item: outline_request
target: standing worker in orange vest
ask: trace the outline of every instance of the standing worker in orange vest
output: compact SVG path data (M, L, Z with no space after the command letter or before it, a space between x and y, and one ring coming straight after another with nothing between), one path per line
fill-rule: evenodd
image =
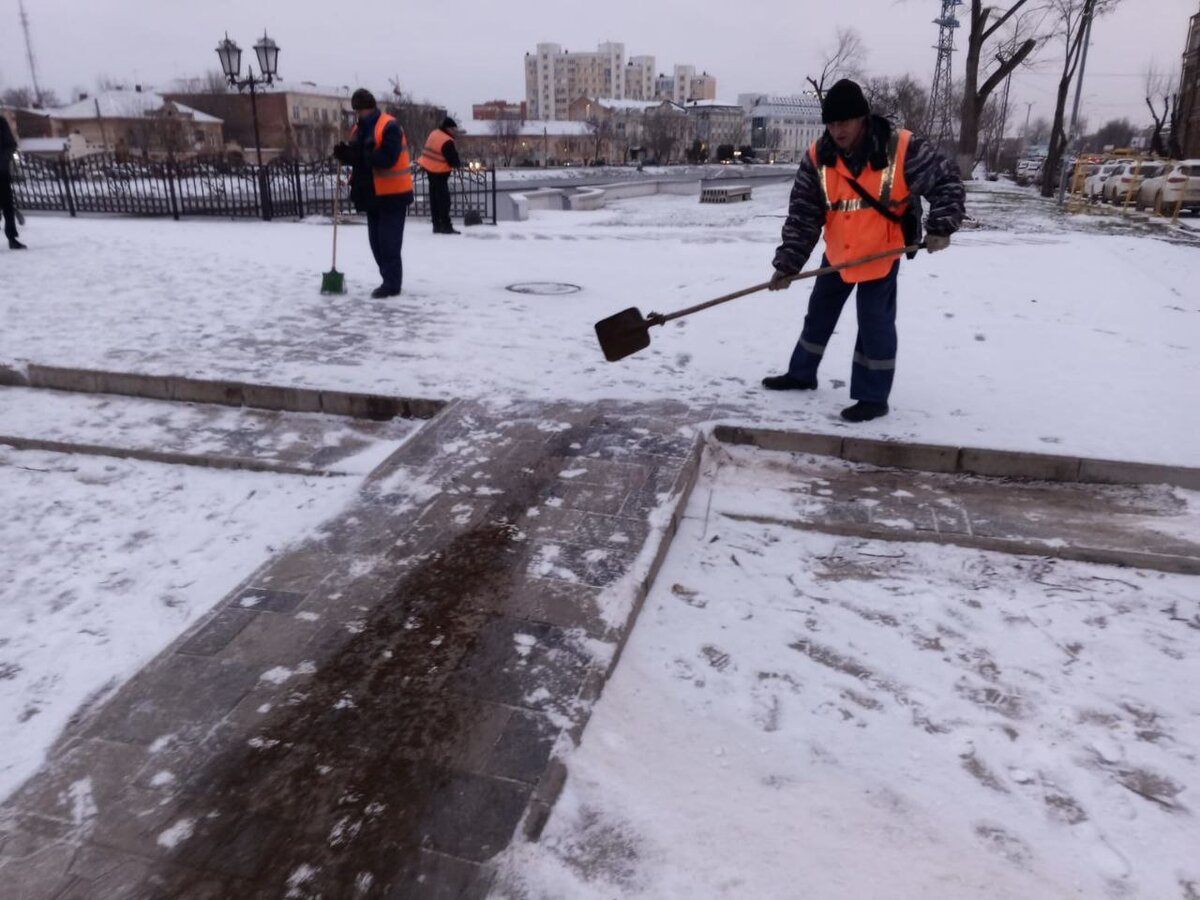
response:
M357 210L366 212L370 246L383 282L370 294L373 299L400 295L402 285L402 243L407 210L413 199L413 179L406 135L396 119L378 109L374 96L369 91L359 88L351 96L351 107L359 116L348 143L339 143L334 149L334 157L344 164L352 166L351 199Z
M418 163L427 173L429 185L429 196L434 234L460 234L453 228L450 215L450 193L448 183L451 171L462 167L454 142L457 132L456 122L451 117L445 117L439 128L430 133Z
M965 194L956 163L943 157L933 145L871 112L859 85L845 78L833 85L822 100L822 119L828 128L802 158L793 187L781 242L775 254L770 290L787 289L790 276L801 271L824 229L825 249L822 267L920 242L922 196L931 204L925 224L927 249L931 252L947 248L964 215ZM841 412L842 418L855 423L887 415L897 352L896 309L899 255L817 277L802 330L786 373L762 379L769 390L814 390L817 386L817 370L846 300L857 285L858 330L853 359L850 394L855 403Z

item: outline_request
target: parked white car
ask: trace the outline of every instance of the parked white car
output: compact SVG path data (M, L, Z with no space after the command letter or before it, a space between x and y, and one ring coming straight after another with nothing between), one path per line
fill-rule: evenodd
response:
M1113 161L1100 164L1097 170L1088 176L1084 183L1083 194L1089 199L1101 199L1104 184L1119 166L1120 162Z
M1102 186L1102 199L1115 203L1124 204L1128 196L1131 203L1135 202L1143 179L1158 176L1164 164L1151 161L1135 161L1122 161Z
M1200 158L1169 162L1158 175L1144 179L1139 189L1138 206L1146 206L1161 214L1174 214L1177 204L1181 211L1185 209L1200 215Z

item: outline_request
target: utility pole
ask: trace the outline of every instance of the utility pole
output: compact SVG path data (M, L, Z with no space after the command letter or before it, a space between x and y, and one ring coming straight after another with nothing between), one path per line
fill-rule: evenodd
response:
M1027 113L1024 128L1022 134L1022 148L1021 152L1023 156L1027 149L1028 145L1029 125L1029 119L1033 102L1028 100L1025 104L1027 107Z
M35 100L35 106L40 108L42 104L42 93L38 84L35 60L30 33L28 17L22 0L18 0L20 21L23 29Z
M955 7L960 6L963 0L940 0L940 14L932 23L939 25L939 34L937 46L937 60L931 86L924 132L926 137L937 147L954 139L953 118L953 102L951 64L954 47L954 33L960 24L955 15Z
M1086 62L1094 10L1095 0L1085 0L1084 15L1084 34L1072 113L1068 134L1068 140L1063 149L1062 171L1058 194L1058 204L1063 204L1067 179L1065 154L1067 150L1076 140L1075 132L1081 98L1082 84Z

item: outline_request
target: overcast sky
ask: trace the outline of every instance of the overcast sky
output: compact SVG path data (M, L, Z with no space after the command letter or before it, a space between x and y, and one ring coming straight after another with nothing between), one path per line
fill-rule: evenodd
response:
M252 45L265 28L281 46L279 72L288 79L380 89L397 76L405 90L469 119L471 103L495 98L524 99L523 55L539 42L555 42L570 50L594 50L602 40L623 41L627 55L654 55L660 72L684 62L717 76L719 98L734 101L740 92L792 93L805 88L804 75L816 70L839 25L857 27L867 48L868 74L912 74L928 84L935 64L936 15L941 0L859 0L855 3L762 0L746 5L708 0L526 0L407 4L391 0L320 3L313 0L205 0L26 0L40 83L69 100L77 89L95 90L98 76L149 85L219 67L214 47L227 30L253 60ZM1095 126L1115 116L1149 124L1144 98L1146 70L1153 60L1161 70L1178 71L1189 18L1200 10L1200 0L1125 0L1116 12L1095 22L1081 113ZM1054 41L1038 55L1039 63L1012 80L1013 118L1021 123L1029 101L1033 117L1052 115L1061 41ZM0 0L0 88L31 83L16 0ZM952 71L962 74L957 56Z

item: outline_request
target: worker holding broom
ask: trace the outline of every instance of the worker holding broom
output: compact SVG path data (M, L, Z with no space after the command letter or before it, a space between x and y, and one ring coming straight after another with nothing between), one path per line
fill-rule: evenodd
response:
M366 212L369 242L383 282L370 295L376 299L400 295L402 285L402 243L407 210L413 199L413 182L410 157L405 133L394 117L378 109L374 96L368 90L360 88L351 95L351 106L359 118L348 143L339 143L334 149L334 156L339 162L352 167L351 184L351 199L357 210Z
M964 216L964 190L956 164L942 156L933 145L873 114L858 84L846 78L834 84L822 99L822 118L827 130L806 152L795 178L781 241L775 255L770 290L786 289L803 267L824 229L825 255L822 267L920 243L922 196L929 202L925 245L930 252L946 248ZM897 345L896 314L899 254L817 276L802 329L786 373L762 379L769 390L813 390L818 386L817 371L846 300L857 286L858 333L854 350L850 394L855 403L840 412L845 420L857 423L886 415L894 374Z

